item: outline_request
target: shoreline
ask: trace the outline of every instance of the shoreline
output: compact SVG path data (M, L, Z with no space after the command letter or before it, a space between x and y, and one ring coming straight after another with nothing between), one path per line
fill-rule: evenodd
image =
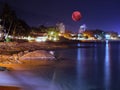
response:
M12 52L10 53L14 52L12 53L22 51L26 51L29 50L27 51L42 50L48 50L57 49L61 48L59 49L65 48L69 48L71 44L86 43L104 43L107 41L105 40L83 40L77 41L71 40L73 41L69 40L71 41L66 41L52 42L0 42L0 54L4 53L5 52ZM120 40L106 40L109 42L120 42Z
M15 54L19 54L21 52L29 52L39 50L44 50L46 51L60 49L76 48L94 48L95 46L70 46L70 44L77 44L78 42L65 42L67 43L61 42L47 42L43 43L45 42L40 43L34 42L22 42L24 43L20 42L0 42L0 53L3 58L1 58L0 59L2 59L2 62L4 62L4 60L8 60L8 62L10 61L9 58L5 59L4 56L5 54L8 58L9 55L9 57L13 55L15 56ZM21 60L17 60L17 61L13 59L10 60L14 63L10 63L12 62L6 64L6 63L1 63L0 61L0 66L7 67L8 69L10 68L12 70L18 70L22 69L23 70L27 68L28 70L31 66L33 67L37 65L41 65L41 66L54 64L54 61L50 60L26 60L27 61ZM95 41L89 42L85 41L87 42L79 42L80 43L105 43L105 41L101 41L97 42ZM109 42L116 42L118 41L113 41L109 40ZM49 61L50 63L51 64L45 63Z

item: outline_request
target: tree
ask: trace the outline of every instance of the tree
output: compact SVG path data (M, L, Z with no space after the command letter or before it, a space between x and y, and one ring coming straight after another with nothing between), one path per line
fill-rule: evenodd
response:
M47 27L43 26L45 25L40 25L39 28L39 32L43 33L47 33Z
M58 28L54 27L48 27L47 30L47 32L49 40L53 40L54 41L59 40L59 32Z
M3 22L3 26L6 27L6 31L7 31L9 35L10 30L13 29L14 26L13 26L15 22L15 21L17 18L17 17L14 11L12 10L11 10L10 6L6 3L5 2L1 16L1 18Z
M24 36L28 35L30 31L30 27L27 25L25 21L18 18L17 17L15 11L13 11L7 3L5 3L3 9L3 13L2 11L1 17L3 24L3 25L6 29L6 33L7 33L6 37L9 35L20 36Z
M4 32L4 27L0 25L0 41L4 40L5 33Z
M30 32L30 28L26 23L26 22L20 19L16 20L18 21L15 21L14 29L9 33L12 34L14 36L28 36Z

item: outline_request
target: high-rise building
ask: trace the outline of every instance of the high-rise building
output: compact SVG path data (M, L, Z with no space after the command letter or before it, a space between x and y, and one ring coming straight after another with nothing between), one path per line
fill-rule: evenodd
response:
M81 25L79 29L79 33L83 33L86 29L87 28L85 24Z
M65 25L62 23L57 23L56 25L60 32L61 33L65 33Z

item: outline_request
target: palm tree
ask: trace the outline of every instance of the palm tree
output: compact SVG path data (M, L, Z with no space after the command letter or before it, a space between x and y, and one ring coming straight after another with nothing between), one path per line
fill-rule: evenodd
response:
M30 31L30 27L27 25L25 21L18 18L17 19L16 13L12 10L11 10L10 6L6 3L5 2L3 9L3 11L1 15L1 19L3 20L3 24L5 28L6 26L6 33L7 31L6 37L6 39L8 35L20 36L24 36L28 35Z
M14 11L11 10L10 6L6 3L5 2L3 9L3 11L1 15L1 18L3 22L3 26L6 27L6 32L7 30L6 38L10 32L13 28L15 26L13 26L15 22L15 21L17 18L17 17Z

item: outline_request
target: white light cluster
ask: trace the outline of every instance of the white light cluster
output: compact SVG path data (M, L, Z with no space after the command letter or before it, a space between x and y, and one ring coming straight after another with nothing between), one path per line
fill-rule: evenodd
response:
M38 37L34 39L36 40L34 41L39 42L45 42L47 39L47 37Z

